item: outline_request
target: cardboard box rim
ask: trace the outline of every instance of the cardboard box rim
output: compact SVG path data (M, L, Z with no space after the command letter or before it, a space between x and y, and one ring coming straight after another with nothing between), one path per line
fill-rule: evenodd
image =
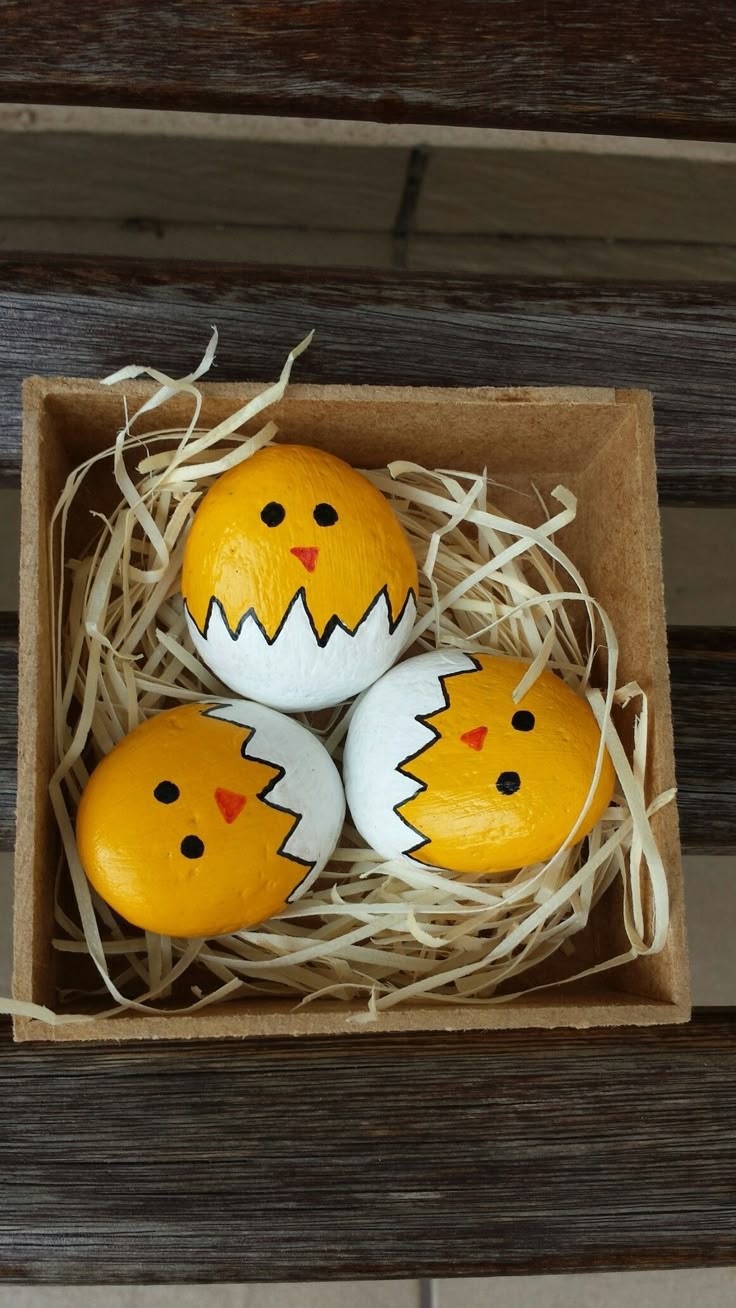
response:
M687 1021L690 1011L679 843L675 805L660 813L659 838L666 853L672 916L669 941L660 959L663 979L636 989L646 960L638 960L615 973L555 986L497 1005L419 1003L388 1010L375 1022L360 1022L363 1006L322 1000L295 1012L295 1000L227 1003L207 1007L192 1015L151 1016L133 1013L76 1024L50 1026L30 1018L14 1019L15 1040L76 1041L373 1034L393 1032L642 1025ZM103 404L112 412L120 396L87 379L36 377L24 383L19 683L18 808L16 862L14 991L16 998L48 1003L39 980L51 967L52 880L42 862L42 841L49 828L50 735L38 706L44 700L46 667L37 634L48 618L44 547L51 507L46 489L71 415L82 425L89 406ZM286 398L293 411L331 413L336 405L356 405L362 425L393 406L415 424L414 439L443 422L503 416L511 430L523 420L533 433L540 416L572 458L572 467L585 470L580 458L592 452L564 433L589 408L605 436L598 453L626 428L636 449L637 564L645 574L651 681L657 727L652 766L658 784L675 784L651 398L648 393L602 388L434 388L292 385ZM204 410L226 403L229 411L262 388L262 383L203 383ZM155 388L137 381L124 386L130 402L138 403ZM119 424L116 420L100 434L99 449L110 445ZM459 466L450 447L441 467ZM398 441L391 457L408 457Z

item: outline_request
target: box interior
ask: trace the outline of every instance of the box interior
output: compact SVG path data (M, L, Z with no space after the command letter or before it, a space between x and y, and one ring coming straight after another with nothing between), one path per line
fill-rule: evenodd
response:
M614 622L620 645L619 682L637 679L650 696L653 730L650 797L674 783L674 776L651 416L647 395L606 390L455 390L295 386L267 415L278 423L280 440L316 445L336 453L357 467L380 467L394 459L414 460L428 466L476 472L485 468L495 483L490 497L509 517L539 522L542 511L531 490L532 484L547 497L560 482L578 497L578 516L560 540ZM66 478L82 461L110 446L124 419L121 391L74 379L34 379L26 383L24 432L20 722L15 985L17 996L58 1008L57 992L94 979L93 964L53 950L53 890L60 843L46 788L53 768L49 609L49 521ZM554 983L624 949L621 890L614 885L594 912L587 930L576 936L574 957L558 953L523 979L525 986L548 986L498 1006L413 1004L382 1014L381 1030L686 1020L689 1015L676 809L672 804L656 816L656 833L670 878L673 924L663 953L563 986ZM82 1027L46 1028L22 1018L15 1024L18 1038L44 1039L339 1032L377 1028L346 1025L352 1005L325 1000L294 1013L294 998L281 1000L236 1001L187 1017L145 1017L132 1014ZM119 496L108 456L90 471L67 527L70 554L82 552L96 529L88 511L109 509ZM199 426L210 428L263 386L202 385L205 399ZM189 423L191 400L177 395L163 409L145 414L135 426L139 434ZM147 384L131 383L124 388L131 410L152 392ZM616 721L626 745L631 741L633 709ZM128 470L134 471L136 457L127 455ZM264 418L244 430L258 430Z

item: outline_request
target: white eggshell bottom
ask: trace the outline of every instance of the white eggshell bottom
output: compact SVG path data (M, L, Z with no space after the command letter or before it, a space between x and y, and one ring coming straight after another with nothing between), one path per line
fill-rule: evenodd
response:
M475 665L466 654L444 650L415 657L395 667L360 697L352 719L345 744L343 773L348 806L354 823L363 838L378 854L387 859L402 857L417 844L417 834L395 811L395 807L414 797L422 787L419 782L397 771L397 766L429 744L435 734L417 717L434 713L445 707L445 701L440 677L456 672L471 671Z
M315 864L289 897L290 902L302 895L323 869L338 843L345 816L345 798L339 774L329 754L320 741L299 723L263 705L245 701L234 701L208 710L209 717L252 728L253 732L244 748L245 756L263 760L284 770L284 775L269 791L268 802L302 816L283 847L287 855Z
M204 662L232 691L284 711L314 710L333 706L363 691L392 666L408 642L416 617L416 602L409 596L400 621L392 633L387 599L382 593L352 635L338 626L323 646L319 644L305 607L303 596L298 596L274 642L270 644L252 614L245 617L236 636L232 635L218 603L211 606L206 635L202 635L185 606L187 621L194 645Z

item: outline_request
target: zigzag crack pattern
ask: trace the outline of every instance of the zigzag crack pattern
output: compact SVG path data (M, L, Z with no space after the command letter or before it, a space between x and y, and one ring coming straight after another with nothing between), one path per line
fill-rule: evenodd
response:
M276 811L295 819L276 852L280 855L306 869L305 876L309 875L315 864L289 851L287 847L301 823L304 815L274 800L272 793L281 783L286 775L285 768L252 752L251 747L257 734L257 728L250 726L243 726L248 734L241 747L241 756L245 759L254 761L272 770L275 774L263 789L257 794L257 798ZM223 710L227 709L228 705L213 705L203 711L202 716L231 723L231 720L223 716ZM299 887L297 885L291 893L293 895ZM242 725L236 723L230 725ZM305 878L299 882L299 886Z
M438 680L444 703L440 708L424 714L417 714L415 720L429 732L430 738L410 755L396 766L396 771L417 785L414 792L394 805L394 812L407 828L419 838L415 844L404 851L406 857L411 857L431 842L431 837L423 835L400 810L408 805L420 794L427 790L427 784L414 774L407 766L428 752L441 737L441 733L430 720L436 718L450 709L450 701L446 683L451 677L466 676L471 672L472 668L466 668L439 675ZM476 671L481 671L481 664L469 653L466 657Z
M196 622L185 599L186 611L202 637L206 641L214 610L218 610L223 625L234 642L239 640L245 624L249 619L258 629L267 645L273 646L277 641L294 610L301 604L317 644L324 649L334 632L339 629L350 637L354 637L383 599L387 609L389 634L393 635L403 621L408 605L417 599L414 589L410 587L397 617L393 616L388 586L384 585L374 597L355 626L350 628L335 613L330 617L320 637L309 607L305 587L300 587L291 600L273 636L269 636L252 605L240 618L234 631L230 625L222 603L215 595L210 598L203 630Z

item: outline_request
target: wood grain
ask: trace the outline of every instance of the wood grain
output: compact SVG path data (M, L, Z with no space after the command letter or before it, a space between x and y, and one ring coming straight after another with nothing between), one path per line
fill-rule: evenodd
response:
M103 105L439 123L732 140L736 131L736 66L732 57L736 33L736 12L729 0L710 0L705 9L686 0L670 0L666 6L643 5L636 0L593 6L586 0L520 0L485 5L474 0L402 0L285 0L277 6L264 0L204 6L167 0L154 6L140 0L101 5L90 0L55 0L52 20L45 7L0 0L0 27L3 32L0 95L7 102Z
M0 216L28 218L129 219L293 227L373 231L390 231L399 205L410 151L401 147L355 147L179 137L122 135L104 133L22 133L0 134L2 185L0 193ZM727 164L699 165L672 161L677 176L684 168L700 177L704 170L705 208L710 178L730 171Z
M606 237L612 240L707 242L733 244L736 234L732 217L736 207L736 167L729 163L704 160L597 154L587 151L439 148L431 151L417 210L415 230L423 234L505 234L544 237ZM17 204L28 189L44 196L57 175L57 164L52 161L34 181L27 175L30 162L21 144L14 149L13 193L1 205ZM45 156L43 136L33 153L39 160ZM56 185L57 198L49 198L49 206L61 204ZM87 147L94 169L97 152ZM66 146L65 153L73 156L73 147Z
M508 234L497 237L458 235L430 236L412 235L407 246L407 265L410 269L448 275L481 274L492 277L597 282L615 280L626 282L736 281L736 244L715 245L692 242L613 240L590 238L531 237ZM164 257L178 258L187 253L195 258L202 249L201 237L196 249L191 234L188 247L183 247L186 238L179 228L166 228L157 244L154 234L137 238L131 232L103 232L101 224L76 225L12 224L0 221L0 249L135 255L149 257L157 251ZM249 260L258 262L258 244L244 237ZM332 259L333 266L347 262L344 258ZM228 257L219 245L217 258ZM308 257L293 262L309 263ZM240 257L242 261L244 246L241 242ZM370 266L381 266L376 260Z
M312 347L299 361L294 377L300 381L432 385L595 385L644 388L654 390L660 499L669 504L727 504L736 502L736 285L508 281L468 275L248 268L226 265L2 256L0 260L0 307L5 343L0 359L0 482L17 485L20 459L20 381L31 373L102 376L126 362L147 362L182 376L199 360L216 321L221 341L213 380L272 379L288 349L314 327L318 333Z
M736 273L733 214L736 209L736 165L724 156L733 146L700 144L701 157L593 153L586 147L600 138L566 137L567 149L514 148L515 137L496 147L422 149L248 139L248 119L217 116L219 126L244 121L240 137L169 134L185 116L192 132L205 133L214 116L149 112L149 130L141 135L134 110L91 111L103 119L97 130L33 130L2 130L3 112L0 107L0 250L167 259L208 257L230 262L421 269L569 279L734 280ZM134 119L126 136L124 116Z
M15 821L17 782L17 745L18 723L17 711L18 687L18 622L16 613L0 612L0 849L13 849L15 836Z
M680 825L683 848L692 853L712 852L723 853L736 850L736 631L726 628L670 628L669 641ZM13 848L16 796L17 677L17 615L0 612L0 848Z
M679 788L678 801L684 847L704 853L736 849L736 632L722 628L674 627L668 633L671 686L675 738L676 766Z
M636 1029L396 1036L127 1046L12 1046L7 1026L0 1037L2 1184L0 1191L0 1279L8 1283L226 1282L529 1273L728 1264L736 1259L736 1012L701 1013L690 1026Z
M609 240L595 238L475 237L462 235L393 237L389 232L370 232L231 224L164 222L153 219L106 220L0 217L0 251L27 255L174 260L197 260L206 252L220 263L335 269L340 268L389 270L403 268L449 276L476 274L497 277L558 279L593 282L615 279L628 282L736 281L736 245L689 242Z
M395 241L389 231L304 230L297 226L248 226L239 224L163 222L156 219L92 220L81 218L0 218L0 250L37 256L90 256L147 260L197 260L206 252L220 263L306 267L380 269L403 267L407 259L398 264L396 254L405 252L405 243ZM522 274L561 269L563 275L587 277L589 268L597 279L610 264L609 276L618 276L621 259L626 277L645 275L649 278L715 279L736 280L736 246L674 245L592 242L593 250L565 249L567 242L547 242L543 251L533 251L520 265ZM463 268L464 239L452 239L455 246L443 266ZM504 242L504 251L497 254L497 272L508 271L508 242ZM477 271L486 271L481 255Z

